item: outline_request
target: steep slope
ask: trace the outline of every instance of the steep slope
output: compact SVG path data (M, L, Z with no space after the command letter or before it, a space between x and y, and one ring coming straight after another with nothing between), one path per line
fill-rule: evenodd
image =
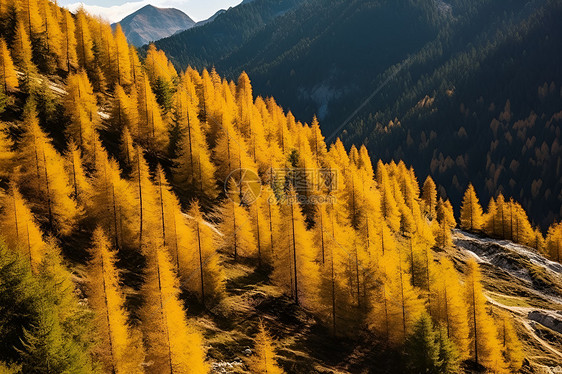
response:
M455 259L456 266L462 270L467 259L476 258L482 270L486 296L491 307L508 312L518 321L517 331L524 337L523 341L528 359L526 367L534 371L543 370L548 373L560 368L559 364L562 358L562 266L558 263L547 260L533 249L507 241L500 241L481 237L458 230L454 234L455 251L450 251L446 254Z
M159 8L151 5L147 5L126 17L119 22L129 42L136 46L141 46L153 41L167 37L176 33L179 31L186 30L194 26L195 22L187 15L183 12L174 8Z

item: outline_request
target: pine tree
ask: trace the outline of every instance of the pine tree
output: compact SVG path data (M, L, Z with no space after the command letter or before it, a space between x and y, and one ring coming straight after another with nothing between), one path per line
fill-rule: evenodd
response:
M10 175L13 170L15 154L12 150L13 146L11 141L6 134L4 130L4 126L0 123L0 176L6 176Z
M116 260L115 254L110 248L110 244L101 228L97 228L94 232L92 239L91 259L88 266L86 279L88 286L88 301L95 313L95 326L101 343L97 350L96 355L103 365L104 369L109 372L120 373L140 373L144 372L142 365L144 358L140 334L138 334L128 326L128 317L124 307L124 296L120 289L118 271L115 264Z
M79 302L71 275L63 264L58 248L51 242L47 247L49 248L39 269L37 283L41 286L43 295L39 301L38 311L31 326L23 331L21 356L22 372L29 373L67 372L78 373L91 373L94 369L91 355L93 347L93 328L87 309L84 304Z
M174 273L166 251L162 247L157 246L150 249L153 253L149 258L145 282L142 291L145 301L141 311L142 327L146 344L147 361L152 361L151 371L162 373L179 374L201 374L209 372L209 368L205 360L205 350L203 346L203 338L187 321L184 309L179 298L179 283Z
M440 350L438 339L438 335L434 331L431 319L427 313L423 313L415 325L412 333L405 342L405 348L407 361L406 366L411 373L440 373L440 367L442 363L439 356Z
M471 259L468 263L468 271L465 283L465 296L468 309L469 341L470 339L469 347L470 357L477 365L481 365L493 371L500 373L506 372L504 362L501 351L501 345L498 339L497 333L493 319L486 311L486 300L482 290L480 270L475 260Z
M461 210L461 227L466 230L474 232L474 231L478 231L482 228L483 222L482 209L479 203L479 201L473 186L470 183L464 195Z
M13 91L18 87L18 83L17 76L11 56L6 44L3 38L0 38L0 70L1 90L2 88L5 95Z
M247 361L248 368L252 373L259 374L281 374L285 372L278 366L275 351L274 344L262 321L260 321L258 333L254 339L255 344L254 353Z

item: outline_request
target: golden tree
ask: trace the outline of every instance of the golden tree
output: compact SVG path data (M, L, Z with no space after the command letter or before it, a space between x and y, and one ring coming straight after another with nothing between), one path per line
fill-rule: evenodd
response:
M260 321L258 333L254 339L254 353L247 361L248 368L252 373L259 374L281 374L285 372L278 366L276 356L273 340L266 329L262 321Z
M506 372L506 367L501 350L501 345L498 339L497 332L493 318L486 312L486 299L483 293L481 282L481 275L478 265L474 259L468 261L468 271L465 283L465 295L468 314L469 336L470 341L469 346L470 358L478 364L482 365L495 372L501 373Z
M209 367L205 360L205 351L201 334L192 326L187 321L184 309L179 298L179 282L174 272L166 250L159 246L155 246L150 249L152 253L148 258L147 272L142 292L144 296L145 302L141 310L142 327L145 338L146 345L147 360L152 362L151 370L158 372L167 372L177 374L203 374L209 372Z
M17 76L11 56L6 43L3 38L0 38L0 77L3 90L4 90L5 95L14 90L18 87L18 81Z
M45 244L42 238L42 233L28 205L19 192L15 184L11 184L9 192L0 194L0 206L4 207L0 218L0 228L3 238L11 249L16 250L21 254L23 258L27 259L33 272L36 273L43 258L45 249Z
M88 265L86 279L88 287L88 302L94 311L94 319L99 340L101 344L97 347L96 355L103 365L104 369L109 372L120 373L144 373L143 365L144 357L141 335L128 326L128 317L124 306L125 298L120 288L118 271L115 264L116 260L115 254L110 248L110 243L100 227L94 231L92 239L91 258Z
M461 210L460 221L461 219L461 228L470 231L477 231L481 229L483 224L483 220L482 209L475 191L473 185L470 183L464 195Z

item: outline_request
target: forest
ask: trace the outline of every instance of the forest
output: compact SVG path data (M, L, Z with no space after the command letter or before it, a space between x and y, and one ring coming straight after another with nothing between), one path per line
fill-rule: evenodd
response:
M202 331L193 311L228 317L227 295L232 293L232 265L238 263L264 275L267 288L316 319L331 339L350 339L364 333L377 340L396 370L412 372L455 373L468 369L501 373L518 372L526 356L511 314L491 308L483 291L481 268L475 259L468 260L463 274L450 256L454 229L525 244L557 263L562 255L562 224L555 223L546 231L532 224L517 198L498 193L483 208L475 188L468 182L458 212L430 176L419 177L407 163L372 159L365 145L346 148L340 139L327 144L316 116L308 124L298 120L269 97L254 96L249 76L243 72L235 82L221 78L214 69L177 71L164 52L151 45L142 59L120 30L80 9L75 15L50 0L0 0L0 121L0 373L211 373L217 348ZM278 357L273 329L277 321L261 320L252 334L251 351L242 364L250 373L296 372Z

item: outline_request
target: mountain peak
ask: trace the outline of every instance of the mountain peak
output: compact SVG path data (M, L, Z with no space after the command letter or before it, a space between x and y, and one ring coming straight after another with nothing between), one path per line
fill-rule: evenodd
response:
M119 23L121 26L130 43L136 46L141 46L174 34L181 31L186 30L194 26L195 22L185 13L178 9L172 8L160 8L148 3L147 5L122 19Z

